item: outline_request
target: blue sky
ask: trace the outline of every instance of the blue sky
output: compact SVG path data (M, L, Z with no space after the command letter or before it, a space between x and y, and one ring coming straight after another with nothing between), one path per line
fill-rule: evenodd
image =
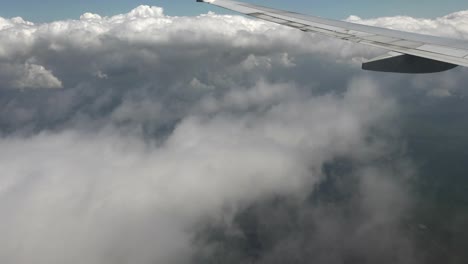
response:
M210 6L195 3L195 0L141 0L137 1L125 0L83 0L79 1L63 0L0 0L0 17L7 17L20 16L28 20L36 22L42 22L68 18L75 19L85 12L91 12L106 15L116 14L126 12L141 4L154 5L164 7L168 15L193 15L205 13L209 10L226 13L226 11ZM455 11L468 9L468 0L448 0L444 1L436 0L399 0L385 1L363 0L328 0L324 1L284 0L244 0L252 3L256 3L321 16L335 18L345 18L352 14L367 18L371 17L395 15L407 15L421 17L434 17L444 15Z

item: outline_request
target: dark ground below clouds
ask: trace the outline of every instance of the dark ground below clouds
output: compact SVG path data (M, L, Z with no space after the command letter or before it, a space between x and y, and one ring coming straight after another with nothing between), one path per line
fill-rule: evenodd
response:
M418 201L411 216L412 222L419 222L419 228L415 232L420 249L428 256L427 263L468 263L468 231L467 227L468 219L468 98L450 97L444 99L428 100L423 103L416 103L408 112L405 132L408 140L408 150L418 166L419 175L414 184L414 189L417 195Z
M337 160L323 166L324 180L310 192L309 198L305 201L294 200L289 197L275 197L249 206L236 216L233 225L214 220L203 226L194 241L201 246L195 263L309 263L314 260L318 263L431 263L464 264L468 262L468 168L468 98L450 97L424 100L406 105L406 113L403 118L403 134L407 142L406 151L415 163L418 171L417 176L408 183L416 202L396 226L388 225L364 238L369 240L365 248L356 245L363 242L352 236L363 222L364 215L354 202L358 179L353 176L354 164L348 160ZM335 223L336 232L325 235L331 240L322 240L318 243L317 237L323 236L317 225L317 217L327 217L341 223ZM398 240L384 242L384 237L388 238L388 232L400 232ZM382 244L383 248L371 244L373 239L378 244Z
M456 97L445 98L424 98L424 100L405 102L405 112L401 117L403 121L403 137L407 142L406 153L415 162L418 173L411 186L417 202L399 226L408 240L413 242L418 259L423 259L425 263L468 264L468 169L468 98ZM323 182L310 192L310 199L303 201L294 200L289 197L273 197L268 200L251 205L235 217L236 233L229 233L223 223L214 222L203 227L194 240L201 245L212 245L210 252L203 249L197 257L199 263L251 263L257 260L261 263L295 263L307 263L311 259L319 259L323 263L335 263L336 259L329 259L330 251L341 256L342 263L379 263L396 254L395 248L380 252L379 257L372 256L346 244L336 245L332 243L306 247L314 235L314 216L301 211L325 204L335 211L328 211L330 218L348 220L352 206L353 188L343 188L343 186L353 186L355 178L344 177L352 172L353 165L346 161L338 161L324 167L323 171L327 176ZM45 119L41 121L41 112L36 112L36 122L53 129L68 119L72 113L57 114L56 119L45 108L42 113ZM11 92L17 95L4 96L5 102L1 104L6 107L24 99L35 100L35 96L25 98L16 92ZM17 128L18 124L2 123L2 132L7 134ZM269 255L279 244L285 242L280 252ZM28 121L30 129L23 127L32 132L38 128ZM37 91L37 97L41 97L49 91ZM334 238L350 236L345 231ZM272 221L271 214L278 217ZM303 234L301 230L308 230L307 234ZM21 105L29 105L26 101Z
M308 197L304 200L281 196L277 196L248 206L235 217L233 224L225 223L221 221L214 221L203 226L194 241L201 246L194 263L323 263L346 263L350 264L359 263L410 263L414 259L410 233L400 233L408 231L402 224L390 222L365 230L370 221L366 219L368 215L365 209L361 207L359 200L359 176L355 174L358 166L351 160L343 158L335 160L324 165L322 169L325 177L322 182L313 188ZM388 239L377 242L384 237Z

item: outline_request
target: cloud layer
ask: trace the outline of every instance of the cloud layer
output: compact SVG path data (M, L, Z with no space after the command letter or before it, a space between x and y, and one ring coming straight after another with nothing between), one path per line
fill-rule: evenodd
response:
M371 19L362 19L356 16L350 16L347 20L351 22L376 26L401 30L423 34L434 35L452 38L467 39L468 25L468 11L460 11L445 16L434 19L415 18L406 16L386 17Z
M0 20L0 166L3 172L0 177L0 263L211 263L283 263L295 257L298 262L342 263L349 260L370 263L412 263L420 257L409 234L401 227L405 214L413 205L405 183L415 173L410 160L405 154L397 120L401 110L397 92L401 90L440 96L451 96L458 93L464 78L459 71L426 77L371 75L360 72L359 62L362 58L378 55L380 51L237 16L222 16L211 13L197 17L168 17L157 7L141 6L126 14L108 17L87 13L79 19L37 25L18 18ZM434 34L455 36L464 33L467 12L460 12L435 20L414 19L412 30L427 30ZM410 18L384 18L364 21L352 16L355 22L404 28ZM258 223L254 230L264 232L256 238L249 235L251 223ZM295 223L290 229L278 231L277 227ZM268 246L255 246L256 241L264 241Z

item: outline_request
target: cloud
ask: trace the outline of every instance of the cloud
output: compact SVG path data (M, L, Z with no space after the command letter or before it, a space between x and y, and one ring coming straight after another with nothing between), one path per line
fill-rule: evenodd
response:
M400 226L413 202L405 181L414 173L410 159L405 154L398 121L402 110L399 91L410 91L438 95L457 95L464 78L458 71L432 77L373 75L361 72L357 63L360 58L378 55L381 51L238 16L222 16L211 13L194 17L169 17L158 7L140 6L128 13L109 17L86 13L79 19L37 25L20 19L0 19L0 76L0 166L3 172L0 178L0 261L7 263L189 263L220 258L226 263L256 262L269 263L296 255L303 260L335 262L362 259L366 261L407 263L417 258L412 239ZM257 240L249 235L249 227L258 220L256 231L263 231L269 246L258 249L255 253L241 251ZM462 23L463 12L430 23ZM292 222L295 227L283 232L276 227ZM351 18L358 22L384 25L386 20L367 21ZM407 18L394 18L392 23L404 24ZM431 32L438 35L445 31L442 25ZM325 254L322 246L332 249L335 254ZM454 82L442 81L455 76Z
M28 88L62 88L62 82L56 78L50 71L45 69L43 66L39 65L26 63L22 69L17 69L15 70L21 74L13 81L12 86L15 88L21 88L19 89Z
M362 19L356 16L350 16L347 20L351 22L401 30L423 34L433 35L447 37L462 39L467 39L468 27L468 11L460 11L445 16L433 19L415 18L406 16L386 17L371 19Z

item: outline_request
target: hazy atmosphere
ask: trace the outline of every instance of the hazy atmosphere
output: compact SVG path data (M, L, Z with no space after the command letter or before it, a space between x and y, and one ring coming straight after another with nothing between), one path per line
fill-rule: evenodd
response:
M85 12L79 20L64 20L47 23L33 23L21 18L0 18L0 235L0 263L35 264L204 263L386 263L399 264L422 263L467 263L468 180L466 162L468 155L468 89L468 70L462 67L443 73L424 75L372 73L360 70L362 60L380 55L383 51L239 16L210 13L197 16L168 16L161 7L140 6L124 14L108 17ZM427 19L398 16L367 20L351 15L349 21L433 35L468 39L468 11L461 11L437 18Z

